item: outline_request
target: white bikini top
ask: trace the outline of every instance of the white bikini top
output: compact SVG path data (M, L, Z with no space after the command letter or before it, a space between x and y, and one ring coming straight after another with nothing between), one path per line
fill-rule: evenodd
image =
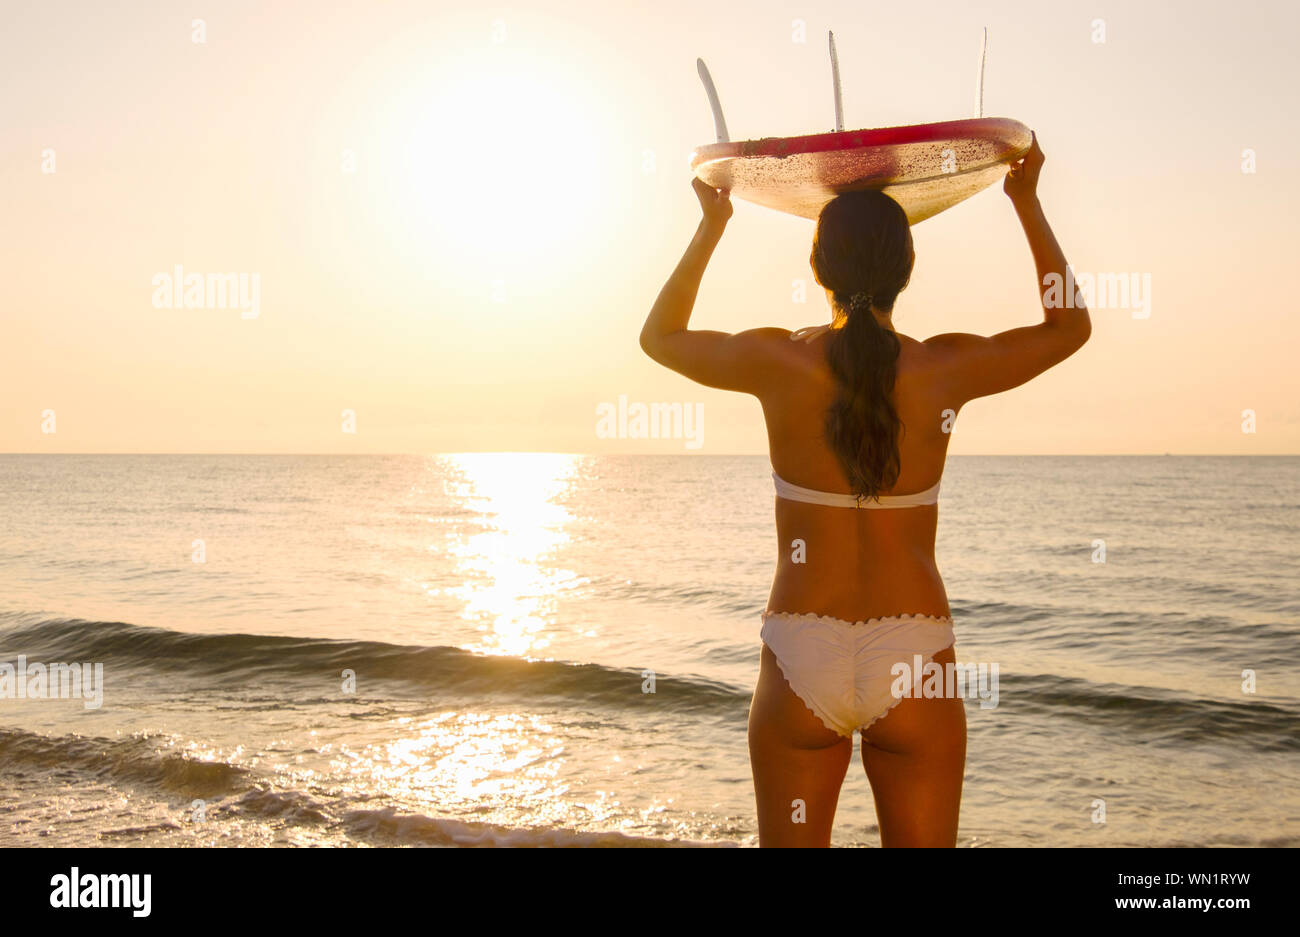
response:
M883 495L876 499L869 499L850 494L819 491L791 484L772 472L777 497L788 500L833 507L869 509L881 509L904 508L937 504L941 482L936 482L932 487L921 492L902 495Z
M902 495L883 495L875 499L869 499L850 494L827 492L801 487L785 481L773 472L773 477L777 498L832 507L868 509L894 509L937 504L941 482L937 481L932 487L921 492ZM801 328L791 334L790 339L810 342L828 329L829 325Z

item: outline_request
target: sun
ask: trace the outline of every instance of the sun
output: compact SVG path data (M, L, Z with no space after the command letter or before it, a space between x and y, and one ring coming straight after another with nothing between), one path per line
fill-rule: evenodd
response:
M464 274L482 277L488 284L501 279L571 277L583 267L584 244L591 239L600 216L600 188L609 168L590 90L561 62L512 50L491 50L443 64L426 84L405 95L400 117L389 131L399 151L392 163L393 204L401 215L403 230Z

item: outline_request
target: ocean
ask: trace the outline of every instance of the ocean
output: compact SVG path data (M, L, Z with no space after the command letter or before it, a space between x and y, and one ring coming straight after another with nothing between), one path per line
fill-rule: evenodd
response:
M757 843L745 721L759 660L758 628L776 558L770 469L764 456L626 456L492 453L426 456L0 455L0 749L0 845L747 846ZM959 846L1297 846L1300 832L1300 457L951 457L943 479L937 553L955 616L957 661L998 665L997 706L967 700L969 742ZM856 756L840 797L834 845L879 846L869 787ZM77 694L31 684L34 665L83 664L86 681ZM18 693L20 664L37 697Z

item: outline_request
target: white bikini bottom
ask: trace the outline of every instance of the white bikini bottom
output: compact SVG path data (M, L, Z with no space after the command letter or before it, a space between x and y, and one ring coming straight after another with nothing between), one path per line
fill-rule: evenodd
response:
M829 729L850 738L855 729L865 729L902 701L893 691L899 677L890 670L900 663L912 671L916 654L921 656L923 665L955 642L951 618L909 614L852 622L820 615L764 612L760 634L763 642L770 648L793 691Z

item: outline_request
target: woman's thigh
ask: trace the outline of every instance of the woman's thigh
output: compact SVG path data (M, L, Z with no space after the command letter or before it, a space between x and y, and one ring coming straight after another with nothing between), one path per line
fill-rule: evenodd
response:
M748 739L758 812L760 846L829 846L838 797L852 754L852 739L828 729L790 688L772 651L764 644L761 651L760 674L749 712Z
M904 699L887 715L872 725L862 738L862 759L873 792L883 846L955 846L956 842L966 749L966 726L964 702L961 698ZM951 647L935 655L935 663L950 664L956 660Z

